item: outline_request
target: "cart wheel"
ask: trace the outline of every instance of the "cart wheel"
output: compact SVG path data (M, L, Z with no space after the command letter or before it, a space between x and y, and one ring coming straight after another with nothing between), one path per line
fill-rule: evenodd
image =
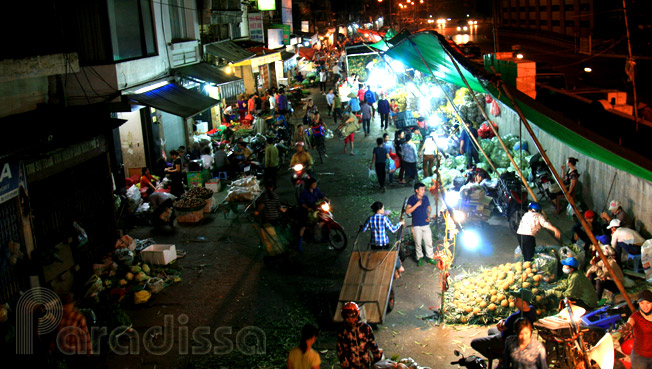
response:
M393 288L390 291L389 299L387 309L387 313L389 313L393 310L395 303L395 296Z
M342 250L346 248L348 240L346 235L344 231L340 229L335 228L328 231L328 240L331 246L336 250Z

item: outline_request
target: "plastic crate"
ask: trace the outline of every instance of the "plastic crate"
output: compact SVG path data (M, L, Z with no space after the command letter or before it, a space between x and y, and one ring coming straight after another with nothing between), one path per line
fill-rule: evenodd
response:
M608 315L607 311L612 306L606 306L602 308L589 313L581 317L581 319L584 325L592 327L598 327L604 329L615 328L616 323L621 320L621 316L617 314L618 315Z
M161 265L165 265L175 260L177 256L176 252L176 248L174 244L154 244L144 249L140 254L143 262L153 264Z

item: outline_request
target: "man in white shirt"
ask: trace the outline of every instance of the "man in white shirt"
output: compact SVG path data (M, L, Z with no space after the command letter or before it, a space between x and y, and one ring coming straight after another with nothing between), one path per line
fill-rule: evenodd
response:
M335 86L337 86L337 84L341 78L341 70L338 64L337 63L332 67L333 78Z
M517 236L523 257L524 257L524 261L532 261L534 255L536 244L535 236L537 235L541 228L545 228L555 233L555 238L560 239L560 231L555 227L540 213L542 209L539 203L535 202L530 202L528 207L529 211L522 216L517 232Z
M319 81L320 91L324 93L327 91L326 88L327 72L325 68L326 67L322 67L319 73Z
M334 98L334 94L333 89L329 89L328 93L326 96L326 98L328 106L328 116L331 116L331 112Z
M607 229L611 229L612 234L611 245L614 249L616 253L616 260L620 268L622 269L622 263L621 254L623 249L625 249L629 255L641 255L641 245L646 241L637 231L625 227L621 227L620 219L612 219Z

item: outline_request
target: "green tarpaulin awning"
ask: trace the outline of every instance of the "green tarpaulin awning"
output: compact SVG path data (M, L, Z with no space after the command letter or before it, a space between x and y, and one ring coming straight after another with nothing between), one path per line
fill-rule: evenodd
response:
M396 44L411 34L405 29L401 31L398 35L393 29L390 29L385 36L384 39L373 44L369 45L374 48L383 51L387 51L391 46Z
M452 47L444 37L433 31L426 31L410 35L392 45L385 53L394 59L401 61L406 67L418 70L426 75L430 75L429 67L436 78L462 87L466 87L463 81L451 60L451 56L454 58L471 89L477 92L490 94L512 109L512 104L505 93L500 93L494 85L489 82L491 76L480 67L470 61ZM583 154L648 181L652 182L652 161L632 151L606 139L590 131L559 115L516 90L511 88L516 102L524 114L527 120L569 147Z

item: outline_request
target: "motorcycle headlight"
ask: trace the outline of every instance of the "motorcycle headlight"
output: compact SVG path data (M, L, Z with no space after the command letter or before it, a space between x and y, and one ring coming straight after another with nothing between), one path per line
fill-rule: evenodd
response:
M297 164L292 167L294 171L298 172L302 170L304 169L302 168L304 168L302 164Z
M330 204L326 202L321 205L321 209L326 212L330 211Z

